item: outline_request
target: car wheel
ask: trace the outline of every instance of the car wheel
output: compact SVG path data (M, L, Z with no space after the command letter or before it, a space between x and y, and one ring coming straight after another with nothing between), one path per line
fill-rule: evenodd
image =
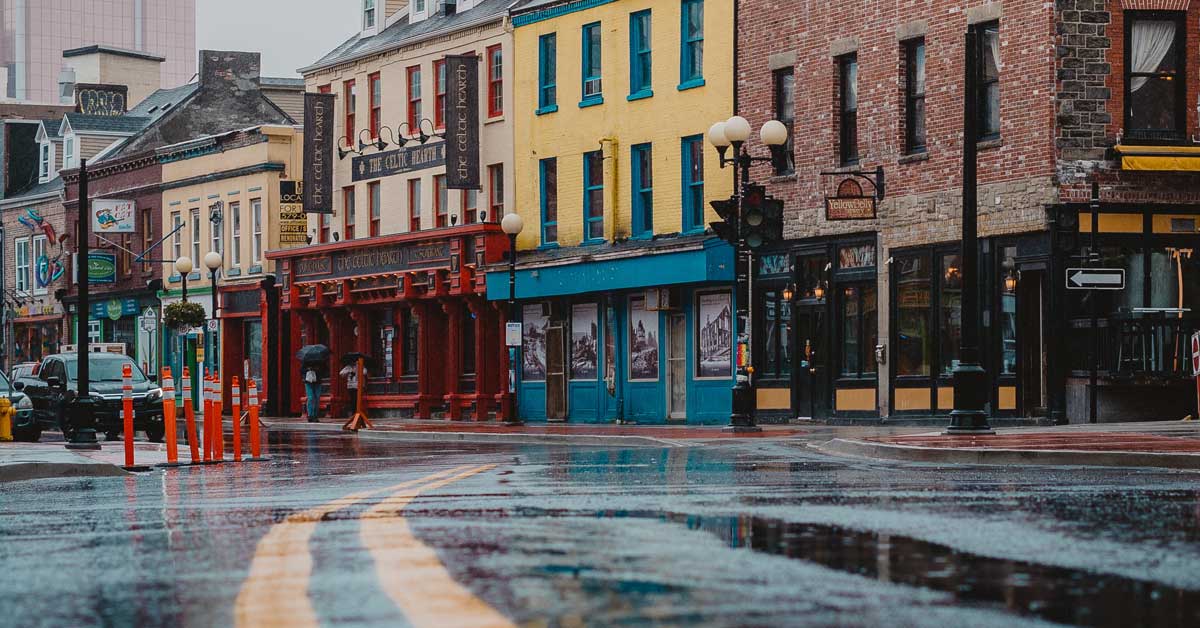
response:
M147 439L151 442L157 443L161 443L164 438L165 430L163 426L153 426L147 428L145 431Z
M29 427L15 429L13 435L15 440L21 442L37 442L40 440L41 432L41 427L36 425Z

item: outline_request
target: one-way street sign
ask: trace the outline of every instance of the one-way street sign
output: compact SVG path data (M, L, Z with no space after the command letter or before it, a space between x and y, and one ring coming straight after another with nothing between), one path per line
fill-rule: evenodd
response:
M1078 290L1123 290L1125 286L1125 270L1118 268L1068 268L1066 272L1066 288Z

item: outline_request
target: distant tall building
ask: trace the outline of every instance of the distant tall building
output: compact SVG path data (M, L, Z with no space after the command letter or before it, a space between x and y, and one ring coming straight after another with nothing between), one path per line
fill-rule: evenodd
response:
M59 75L63 65L62 51L93 45L106 46L147 53L165 58L161 74L161 86L168 88L188 82L195 73L197 55L196 40L196 0L0 0L0 98L47 103L59 102Z

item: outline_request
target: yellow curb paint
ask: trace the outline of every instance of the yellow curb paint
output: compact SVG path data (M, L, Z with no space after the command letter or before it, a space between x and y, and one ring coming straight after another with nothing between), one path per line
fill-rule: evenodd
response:
M438 557L434 549L419 541L412 533L402 514L403 509L420 494L492 469L496 465L485 465L443 480L423 485L415 490L393 494L363 514L361 526L361 539L373 557L380 587L394 602L414 627L510 628L516 625L491 606L454 580Z
M374 495L400 490L429 482L472 467L463 465L381 489L353 493L336 499L317 507L290 515L283 521L273 526L257 545L248 576L242 586L236 599L234 610L235 623L239 628L260 627L281 627L298 628L317 627L319 623L308 594L308 582L314 566L308 543L318 524L325 516L357 504Z

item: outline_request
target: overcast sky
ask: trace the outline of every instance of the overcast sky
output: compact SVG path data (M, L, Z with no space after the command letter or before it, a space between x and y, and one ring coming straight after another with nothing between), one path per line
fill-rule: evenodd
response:
M262 54L262 72L264 76L283 77L298 76L295 69L308 65L353 35L358 27L358 8L361 0L196 0L197 14L197 45L199 49L257 51Z

